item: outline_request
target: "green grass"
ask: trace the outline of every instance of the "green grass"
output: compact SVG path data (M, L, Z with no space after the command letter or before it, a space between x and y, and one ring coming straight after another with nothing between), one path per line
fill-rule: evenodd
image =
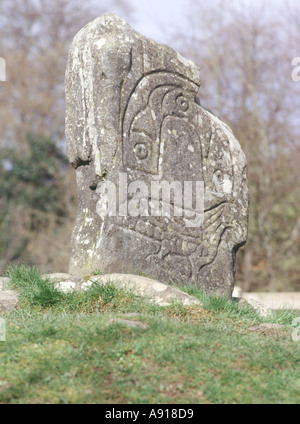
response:
M203 306L186 307L178 303L163 308L154 305L128 291L116 289L112 283L106 286L94 285L89 291L71 294L59 293L49 279L44 281L37 269L24 267L9 267L8 275L11 279L11 285L20 292L20 308L5 315L7 341L0 343L0 403L199 403L299 403L300 375L299 371L300 343L291 340L292 322L296 314L290 311L275 312L273 318L261 319L252 308L240 309L237 304L224 298L209 296L190 286L183 289L201 300ZM285 329L271 332L250 332L248 328L263 322L273 322L285 325ZM139 320L149 325L146 330L129 328L117 323L114 319L125 318L132 320Z
M46 308L61 302L63 298L63 294L55 289L54 285L48 278L43 278L37 268L33 267L27 267L23 265L19 267L15 266L8 267L6 275L11 279L10 286L18 290L20 300L22 304L27 304L33 307L38 305L42 308Z

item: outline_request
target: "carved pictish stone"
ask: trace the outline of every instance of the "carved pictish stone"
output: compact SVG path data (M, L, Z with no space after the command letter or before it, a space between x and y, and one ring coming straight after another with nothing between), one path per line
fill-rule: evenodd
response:
M123 20L111 13L86 25L75 37L70 49L66 77L66 132L68 157L76 172L78 191L78 213L72 239L73 251L69 270L70 274L86 275L99 269L104 273L142 274L164 282L191 283L207 291L231 296L234 283L235 258L238 248L246 242L249 198L247 183L247 162L239 144L228 126L200 106L197 97L200 85L199 69L196 65L165 45L158 44L136 32ZM184 202L187 193L192 193L192 203Z

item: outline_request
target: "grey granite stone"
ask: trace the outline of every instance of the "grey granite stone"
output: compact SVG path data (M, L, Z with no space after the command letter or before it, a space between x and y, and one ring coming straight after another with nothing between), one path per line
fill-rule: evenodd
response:
M201 305L201 302L197 299L178 289L159 282L149 278L135 275L119 274L107 274L109 275L95 276L90 277L88 281L83 283L81 287L83 290L89 288L93 283L106 284L114 284L118 287L133 291L134 294L145 297L153 301L160 306L166 306L171 305L174 301L180 302L187 306L194 305Z
M0 277L0 291L5 289L6 285L9 283L10 279L6 277Z
M234 284L235 258L237 250L246 242L249 198L247 183L247 163L242 149L228 126L200 106L196 96L200 86L200 72L197 66L167 46L156 43L133 30L126 22L115 15L108 14L86 25L75 37L70 49L66 74L66 133L68 158L76 170L78 193L78 213L72 237L73 251L69 270L70 274L88 275L99 268L104 273L144 274L167 283L177 282L193 284L207 291L231 297ZM192 204L183 203L183 192L188 194L187 182L193 182L194 196L205 185L195 212ZM177 194L168 198L168 185L162 192L153 190L159 184L172 184ZM105 214L104 207L108 199L108 192L110 197L110 215ZM201 209L201 196L204 203L204 214ZM165 216L158 216L162 207Z
M70 275L66 273L50 273L48 274L43 274L42 277L46 279L50 279L52 282L56 282L56 283L64 281L66 281L70 280Z
M258 315L264 318L271 317L273 316L273 312L272 309L269 308L263 304L259 302L254 299L250 298L246 299L242 298L243 299L239 299L239 306L242 308L251 306L249 307L251 307L256 311Z
M12 290L3 290L5 291L0 291L0 312L6 312L15 309L18 304L18 296L16 292Z
M76 289L76 283L71 281L62 281L54 284L54 287L59 290L65 293L71 293L75 291Z
M287 331L287 327L283 326L279 324L265 323L259 325L248 328L249 333L250 332L255 332L260 333L264 335L268 335L287 336L288 332Z
M148 325L143 323L139 321L135 321L122 319L111 319L109 322L109 324L114 324L114 323L129 327L130 328L134 328L147 329L148 327Z

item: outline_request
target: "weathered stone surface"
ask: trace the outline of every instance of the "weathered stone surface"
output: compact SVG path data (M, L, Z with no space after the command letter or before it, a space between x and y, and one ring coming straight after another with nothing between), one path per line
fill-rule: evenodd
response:
M119 287L131 290L136 294L153 300L157 304L161 306L168 306L174 301L182 302L185 306L191 305L202 304L199 300L178 289L148 278L134 275L118 274L108 274L110 275L95 276L91 277L88 281L82 284L81 288L86 289L92 285L95 282L102 284L112 283Z
M242 298L243 299L239 299L239 306L243 308L243 307L247 307L250 306L256 311L258 315L264 318L273 316L273 312L272 309L269 308L263 304L259 302L254 299L250 298L246 299Z
M294 292L280 292L276 293L272 292L268 293L260 292L262 293L243 293L243 297L246 301L250 298L263 304L267 307L271 309L300 309L300 293Z
M248 293L243 291L239 286L235 286L232 295L232 297L238 300L243 298L246 301L250 299L254 301L258 302L268 308L273 310L284 309L300 309L300 293L294 292L252 292Z
M252 327L248 328L248 331L253 332L258 332L262 333L266 335L271 335L273 334L282 335L286 334L286 328L280 324L264 323L257 326Z
M130 328L134 328L147 329L148 327L148 325L143 323L139 321L135 321L122 319L113 319L109 321L110 324L114 324L115 323L126 326Z
M6 312L15 309L18 304L18 297L16 292L12 290L2 290L4 291L0 291L0 312Z
M6 277L0 277L0 291L4 289L7 284L8 284L10 279Z
M42 277L46 279L47 278L54 282L58 282L57 283L64 281L70 280L70 275L66 273L53 273L49 274L43 274Z
M228 127L216 117L202 108L196 98L200 85L199 68L170 48L148 39L133 30L126 22L114 15L109 14L95 20L84 27L75 37L70 49L66 77L66 133L68 158L76 170L78 190L78 212L72 239L73 251L69 270L71 274L86 275L99 268L104 273L144 274L165 282L190 282L207 290L231 297L234 281L235 256L239 247L246 242L249 198L247 185L246 160L239 144ZM151 194L151 187L166 181L178 190L178 181L186 194L185 183L193 181L195 190L196 182L204 182L204 221L201 225L202 214L189 215L193 205L185 206L183 216L177 216L178 208L183 206L183 197L171 196L170 213L165 216L156 216L159 207L168 205L168 196ZM116 195L116 216L105 216L103 209L106 198L103 191L105 181L111 196Z
M62 282L55 283L54 286L57 289L65 293L71 293L75 291L76 289L76 283L71 281L60 281Z

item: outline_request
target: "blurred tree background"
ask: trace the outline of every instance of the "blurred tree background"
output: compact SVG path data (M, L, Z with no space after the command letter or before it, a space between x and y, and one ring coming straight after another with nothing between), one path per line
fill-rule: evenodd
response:
M199 93L202 105L224 120L233 130L247 156L251 201L248 244L238 253L237 283L246 290L300 290L300 128L299 124L300 84L292 80L292 58L300 56L300 5L298 0L222 1L187 0L189 31L180 32L180 20L174 23L168 44L200 65L202 72L202 86ZM0 276L9 262L24 262L37 265L44 271L67 271L70 254L70 237L76 213L76 197L75 174L65 158L64 121L64 75L69 45L76 32L89 21L111 9L112 4L118 5L124 17L129 18L133 1L120 0L110 1L110 7L99 1L55 0L2 0L0 22L0 53L6 59L8 81L0 84L1 111L0 116L1 135L0 140Z

